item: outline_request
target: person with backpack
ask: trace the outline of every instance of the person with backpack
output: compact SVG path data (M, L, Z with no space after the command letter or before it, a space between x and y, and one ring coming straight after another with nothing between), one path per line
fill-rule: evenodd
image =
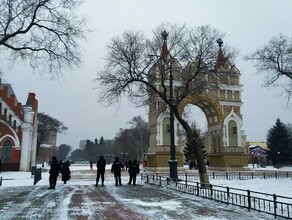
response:
M65 185L67 181L70 180L71 176L71 174L69 166L69 161L65 161L67 162L63 162L62 165L60 172L61 172L62 176L62 180L64 183Z
M95 186L98 186L98 183L101 176L102 186L104 186L104 176L106 164L105 158L104 160L103 156L100 156L100 158L97 162L97 175L96 182Z
M49 181L50 187L47 189L55 189L55 188L57 181L58 176L60 171L60 166L58 161L56 157L57 156L53 156L51 160L51 163L49 173L50 174L49 177Z
M116 157L115 160L112 165L111 169L111 173L113 173L115 178L115 186L122 185L121 180L121 169L124 168L124 165L120 162L119 157Z
M129 170L130 178L128 183L130 186L133 180L133 185L136 185L136 180L137 174L141 173L140 172L140 170L138 162L136 159L134 159L131 165L130 167L129 165Z

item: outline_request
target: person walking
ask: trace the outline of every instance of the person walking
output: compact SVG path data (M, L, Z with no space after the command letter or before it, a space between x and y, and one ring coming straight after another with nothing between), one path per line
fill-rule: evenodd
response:
M104 186L104 176L106 164L105 158L104 160L103 156L100 156L100 158L97 162L97 175L96 182L95 186L98 186L98 183L101 176L102 186Z
M132 164L132 160L129 160L128 163L128 167L129 179L128 184L130 184L131 179L132 181L131 176Z
M1 156L0 161L0 174L2 171L3 161Z
M111 169L111 173L113 173L115 178L115 186L122 185L121 180L121 169L124 168L124 165L120 162L119 157L115 157L115 160L112 165Z
M54 155L51 160L51 164L49 172L50 176L49 174L49 181L50 187L47 189L55 189L56 184L60 169L60 166L56 157Z
M62 180L64 183L65 185L67 181L70 180L71 176L71 174L69 166L69 161L65 161L67 162L63 162L62 165L60 172L61 172L62 176Z
M129 169L130 179L128 183L130 186L133 180L133 185L136 185L136 178L138 173L139 175L140 171L140 170L138 162L136 159L134 159L131 165L131 168L129 165Z
M94 161L90 160L90 170L93 170L93 162Z

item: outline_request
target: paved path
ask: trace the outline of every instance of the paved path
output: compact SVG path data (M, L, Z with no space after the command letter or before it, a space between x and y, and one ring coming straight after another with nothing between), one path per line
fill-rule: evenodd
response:
M22 219L67 220L108 219L112 220L125 219L130 220L149 219L153 220L170 219L197 219L201 220L230 219L273 219L273 217L255 212L248 212L237 207L233 206L229 206L194 196L186 195L169 190L152 186L144 185L141 181L135 186L132 185L114 186L111 173L107 173L105 187L94 187L95 172L76 172L72 177L71 183L65 185L59 181L55 190L48 190L46 186L6 187L0 188L0 220L12 219L15 220ZM93 184L83 184L74 185L74 181L80 181L80 179L91 180ZM124 184L127 180L127 176L123 176Z

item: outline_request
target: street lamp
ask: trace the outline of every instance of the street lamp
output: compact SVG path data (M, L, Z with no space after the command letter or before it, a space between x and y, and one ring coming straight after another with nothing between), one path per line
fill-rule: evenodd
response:
M277 167L279 170L280 166L280 152L277 152L277 156L278 154L277 159Z
M170 114L170 158L169 163L170 175L170 179L172 179L174 180L178 179L177 168L178 161L176 159L175 139L174 124L174 114L171 106L169 106ZM170 67L169 74L170 72L169 83L169 91L170 89L169 96L170 96L169 99L170 103L173 104L173 83L172 64L172 60L170 60ZM166 45L168 35L169 34L165 31L164 30L161 34L163 40Z
M252 158L252 165L254 169L254 152L251 152Z

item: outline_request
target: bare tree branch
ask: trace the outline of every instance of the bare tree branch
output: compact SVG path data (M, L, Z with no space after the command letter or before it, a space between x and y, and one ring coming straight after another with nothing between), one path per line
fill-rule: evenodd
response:
M291 96L292 92L292 39L282 35L273 37L266 45L261 48L257 50L252 54L245 57L246 60L252 61L259 72L266 72L266 78L264 84L265 87L274 86L281 86L288 96L288 101Z
M19 59L23 60L28 59L34 70L41 74L45 70L50 73L52 78L59 75L64 67L70 67L68 68L78 67L81 61L81 53L79 41L85 39L85 33L89 31L86 27L86 19L77 17L77 6L83 1L79 0L19 0L0 0L0 48L5 49L11 52L11 61Z

